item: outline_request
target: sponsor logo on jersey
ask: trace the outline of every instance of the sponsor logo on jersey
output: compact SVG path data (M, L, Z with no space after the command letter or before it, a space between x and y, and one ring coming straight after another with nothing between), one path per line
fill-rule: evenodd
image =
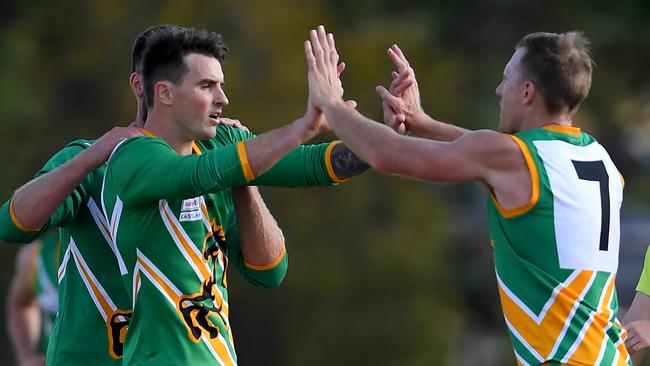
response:
M184 221L195 221L200 220L202 219L202 215L200 210L197 210L193 211L181 212L179 217L179 221L183 222Z
M182 203L181 207L181 211L191 211L200 209L200 200L199 196L194 198L188 199L183 200Z

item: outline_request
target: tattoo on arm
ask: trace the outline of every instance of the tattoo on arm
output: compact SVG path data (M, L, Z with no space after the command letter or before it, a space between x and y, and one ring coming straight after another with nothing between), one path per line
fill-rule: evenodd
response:
M351 178L364 172L371 167L366 162L362 160L343 143L338 143L333 149L331 155L331 161L334 172L337 177L344 179Z

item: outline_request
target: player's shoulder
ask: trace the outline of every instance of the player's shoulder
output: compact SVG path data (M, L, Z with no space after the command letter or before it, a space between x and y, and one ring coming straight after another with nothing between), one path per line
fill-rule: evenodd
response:
M510 149L516 146L517 137L514 135L500 132L488 129L481 129L468 132L456 140L472 146L475 148L489 150Z
M67 143L64 148L70 148L75 147L85 149L91 146L95 141L96 140L82 139L76 139L78 140L73 140Z
M80 152L91 146L95 140L77 139L78 140L73 140L69 142L55 155L62 154L66 154L70 153L75 154Z
M163 148L164 149L173 151L173 149L163 140L157 137L147 136L135 136L123 140L116 145L111 156L110 160L113 160L115 157L124 155L141 154L151 149Z

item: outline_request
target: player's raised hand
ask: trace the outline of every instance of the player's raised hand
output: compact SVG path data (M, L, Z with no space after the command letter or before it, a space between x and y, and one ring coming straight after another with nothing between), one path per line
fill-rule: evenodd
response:
M397 45L393 45L387 50L389 58L395 65L396 71L391 72L392 81L389 89L379 85L376 89L381 98L384 111L384 122L398 131L403 127L398 123L403 122L407 130L409 130L409 124L417 123L419 115L424 113L421 108L420 95L415 73L401 49Z
M320 110L325 104L342 100L343 92L342 84L339 77L339 56L336 49L333 35L331 33L327 34L323 25L314 30L310 30L309 39L304 45L308 68L309 100L311 104Z

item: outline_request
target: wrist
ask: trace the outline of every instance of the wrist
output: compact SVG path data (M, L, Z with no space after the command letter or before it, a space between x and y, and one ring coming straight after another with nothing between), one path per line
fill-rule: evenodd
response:
M87 174L102 165L105 161L105 159L100 159L95 156L93 145L82 151L76 158L70 161L85 173Z
M422 132L420 131L426 130L426 126L430 124L432 120L424 111L420 109L420 110L412 114L410 118L409 128L410 132L415 133Z

